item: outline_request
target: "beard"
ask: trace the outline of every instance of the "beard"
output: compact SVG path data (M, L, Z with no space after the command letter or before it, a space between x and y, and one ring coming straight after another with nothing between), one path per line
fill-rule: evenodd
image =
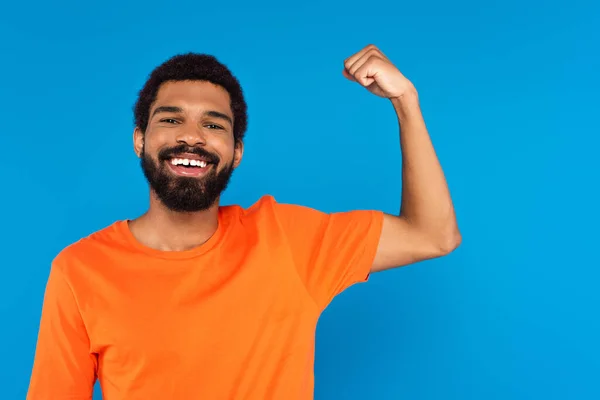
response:
M227 187L233 172L233 161L229 164L224 166L222 170L216 171L221 159L217 156L201 148L190 147L185 145L182 145L162 150L158 155L158 160L155 160L142 149L141 160L141 167L151 189L165 206L172 211L179 212L195 212L205 210L213 206L223 192ZM166 163L174 156L182 153L190 153L205 157L211 164L210 171L201 178L177 176L168 170Z

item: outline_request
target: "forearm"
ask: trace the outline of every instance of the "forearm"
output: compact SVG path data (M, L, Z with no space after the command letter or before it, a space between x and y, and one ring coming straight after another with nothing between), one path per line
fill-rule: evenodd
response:
M434 243L442 248L454 248L460 240L454 209L446 180L429 135L420 108L417 93L415 89L399 98L391 99L397 115L400 126L400 142L402 154L402 197L400 215L423 234L430 238Z

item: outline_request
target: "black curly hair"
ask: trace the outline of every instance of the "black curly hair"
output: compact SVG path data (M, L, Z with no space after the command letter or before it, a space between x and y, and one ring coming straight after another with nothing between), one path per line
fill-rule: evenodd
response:
M231 108L234 119L233 131L235 142L242 142L247 128L247 106L240 83L227 67L211 55L194 53L187 53L174 56L155 68L150 75L144 86L140 91L134 109L135 126L145 133L147 127L151 105L156 99L157 93L161 85L168 81L183 81L187 80L206 81L222 87L229 93L231 101Z

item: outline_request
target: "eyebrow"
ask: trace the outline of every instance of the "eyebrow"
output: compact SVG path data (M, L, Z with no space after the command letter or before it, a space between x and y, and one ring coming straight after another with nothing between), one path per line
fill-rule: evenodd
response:
M153 118L156 114L163 113L183 113L183 109L179 107L175 106L159 106L153 111L152 116ZM210 110L204 113L205 116L216 118L227 121L231 125L233 126L233 120L228 115L218 111Z
M158 106L153 112L152 117L157 114L160 113L182 113L183 111L180 107L172 106Z
M233 126L233 122L232 118L225 114L217 111L211 110L205 112L204 115L223 120L227 121L231 126Z

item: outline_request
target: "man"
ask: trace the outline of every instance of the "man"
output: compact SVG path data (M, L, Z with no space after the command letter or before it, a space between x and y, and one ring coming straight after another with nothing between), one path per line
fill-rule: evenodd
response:
M455 249L461 240L447 186L420 112L417 90L375 46L368 46L344 61L343 76L390 100L400 121L403 168L403 189L400 216L361 210L327 214L305 207L279 203L267 195L248 208L219 205L219 198L242 159L246 126L246 105L239 84L228 69L211 56L192 54L176 56L155 69L141 91L135 109L134 147L151 190L150 206L145 214L133 220L119 221L65 248L53 261L46 290L28 399L90 399L95 381L99 379L105 400L198 399L311 399L313 395L314 336L318 317L334 296L353 284L365 281L371 273L445 255Z

